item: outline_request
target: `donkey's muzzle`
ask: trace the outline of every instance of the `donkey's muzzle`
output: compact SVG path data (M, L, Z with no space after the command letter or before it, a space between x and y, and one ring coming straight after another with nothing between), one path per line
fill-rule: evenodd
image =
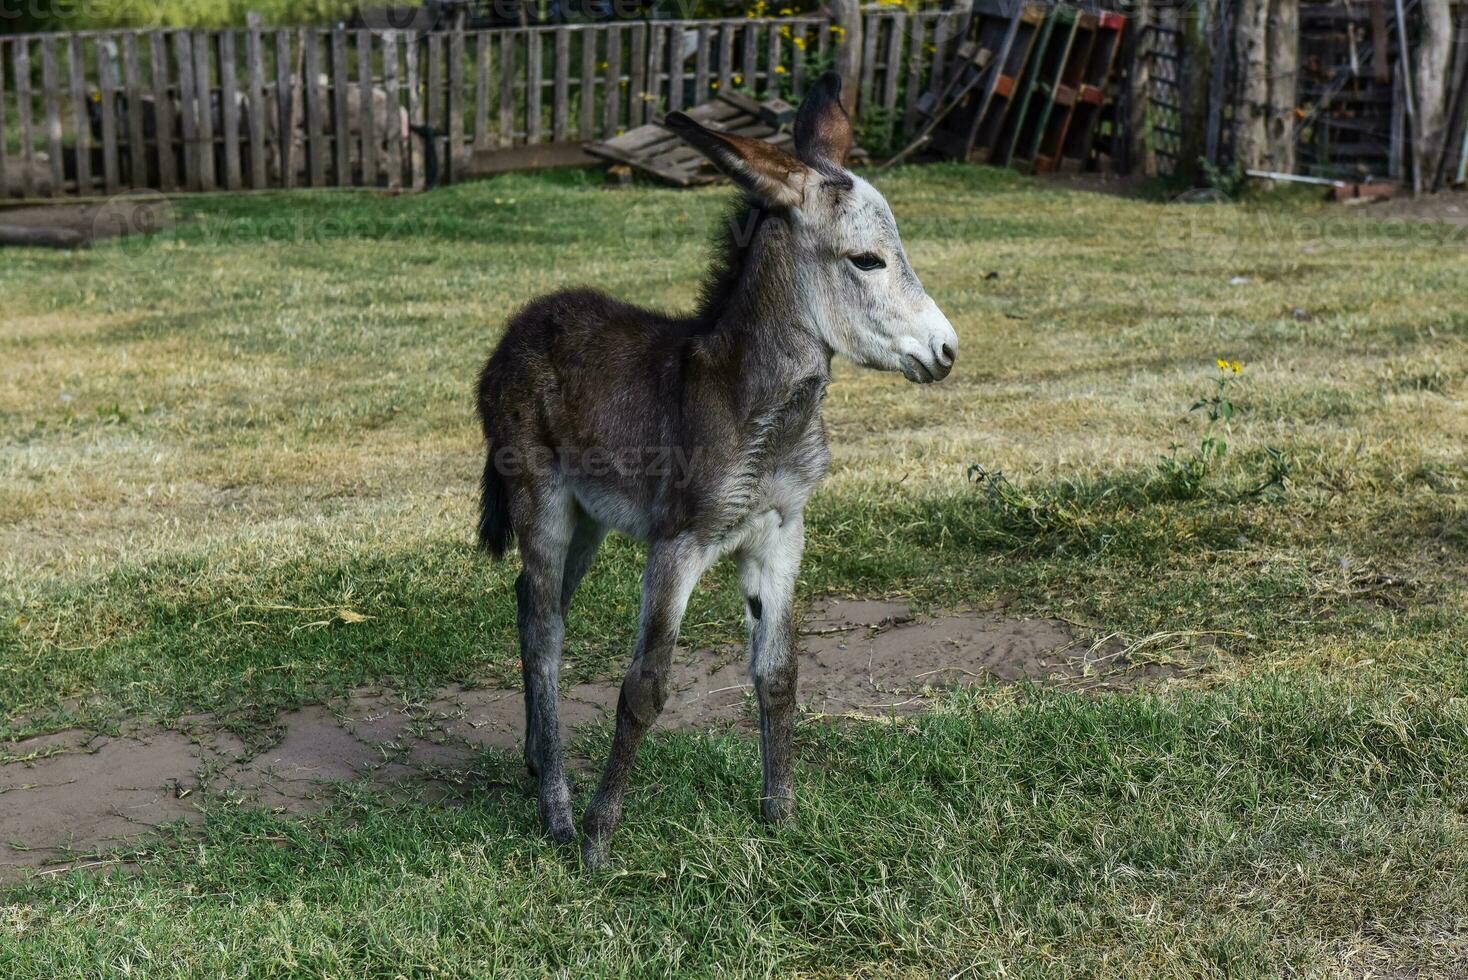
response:
M956 338L950 327L947 331L941 332L930 341L926 356L912 353L904 353L901 358L901 370L905 377L912 382L924 384L942 380L950 373L956 360Z

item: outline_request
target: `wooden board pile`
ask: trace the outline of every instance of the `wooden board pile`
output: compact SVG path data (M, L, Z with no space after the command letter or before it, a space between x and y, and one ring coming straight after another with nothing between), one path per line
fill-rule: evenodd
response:
M587 146L587 152L597 157L628 166L675 185L684 187L713 182L720 176L705 158L663 125L660 120L637 127L617 137ZM795 117L795 108L777 97L759 101L739 93L722 93L714 100L687 110L687 115L710 129L761 139L787 149L793 141L788 127Z
M1014 166L1031 172L1078 171L1092 167L1095 138L1104 115L1114 111L1111 98L1112 78L1126 20L1118 13L1027 3L1012 6L1002 0L978 0L965 37L945 68L945 83L935 96L925 96L917 108L926 121L916 141L949 158Z
M1419 185L1427 191L1465 182L1468 177L1468 4L1455 6L1455 35L1447 72L1447 113L1440 148L1433 144L1420 160L1413 158L1416 72L1420 52L1420 6L1416 0L1356 4L1333 1L1303 4L1300 9L1300 67L1297 100L1304 109L1296 129L1300 161L1309 172L1353 179L1368 176ZM1400 56L1405 41L1409 56Z

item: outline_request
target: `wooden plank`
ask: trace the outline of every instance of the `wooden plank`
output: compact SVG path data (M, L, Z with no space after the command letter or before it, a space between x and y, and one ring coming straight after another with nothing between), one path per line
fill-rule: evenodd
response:
M405 37L405 80L407 91L407 110L410 127L406 140L406 159L409 167L410 187L421 190L427 183L421 167L415 164L416 157L413 152L416 136L412 131L412 127L424 125L423 108L420 85L420 70L421 44L418 34L409 32Z
M781 25L773 21L768 29L767 40L767 60L766 83L764 93L766 97L778 97L780 90L779 85L780 77L789 72L783 62L783 45L780 30Z
M926 36L927 20L915 15L910 21L909 30L908 74L905 94L906 98L903 127L904 132L910 134L916 131L919 116L918 103L921 90L922 72L925 59L924 41Z
M224 30L219 33L219 68L224 174L223 178L225 187L230 190L239 190L242 185L242 169L240 156L239 133L240 128L238 91L236 77L236 39L234 30Z
M287 30L277 30L274 37L276 90L278 121L277 136L282 188L290 189L295 185L294 139L295 135L294 88L291 60L291 32Z
M313 28L300 28L300 37L303 53L303 79L305 102L307 167L309 186L320 187L325 184L326 160L324 142L324 94L321 89L319 40Z
M540 141L543 103L543 62L544 34L538 31L532 31L527 34L526 85L527 89L525 141L532 144Z
M448 119L448 134L447 141L449 149L446 161L448 179L457 180L461 169L467 161L468 149L465 144L464 105L466 95L464 69L466 51L465 44L465 33L461 21L455 25L449 36L448 85L446 96Z
M265 130L266 99L263 42L259 15L248 16L248 29L246 34L247 124L249 185L255 189L262 189L267 186L268 176Z
M212 105L211 43L208 32L198 31L193 37L194 85L197 110L199 181L202 190L211 191L216 188L215 145Z
M682 24L675 24L668 32L667 64L668 68L668 84L666 108L669 112L683 109L685 82L685 70L684 51L686 43L686 32Z
M620 120L621 112L620 99L622 85L621 77L622 57L622 34L620 26L612 25L607 29L606 56L606 70L603 96L604 100L603 134L607 138L615 137L620 128Z
M177 102L180 122L182 171L179 175L180 187L189 190L199 190L199 172L197 161L197 109L194 96L194 67L191 38L187 31L175 31L172 36L174 55L178 70L178 91ZM99 44L98 57L100 62L102 58L101 49Z
M127 141L129 164L128 175L131 186L135 188L148 188L150 184L145 129L144 107L146 96L141 79L141 72L136 33L128 32L122 36L123 76L127 109L128 136Z
M36 197L34 156L35 150L32 116L33 100L30 77L29 38L19 37L12 42L13 66L13 76L17 102L17 124L20 141L21 186L25 197Z
M499 135L498 144L500 148L507 148L514 142L515 102L514 98L515 54L516 35L509 32L503 32L500 36L500 63L501 71L499 101Z
M6 125L6 55L7 45L5 37L0 37L0 201L9 198L10 181L7 166L8 150L7 152ZM73 36L74 43L78 40ZM75 84L73 90L74 94L76 90ZM86 110L83 104L82 111Z
M445 108L444 73L443 67L444 57L443 32L434 31L426 35L425 60L423 67L424 77L424 121L431 131L431 138L439 150L438 154L441 164L447 164Z
M552 142L563 142L566 138L569 114L569 66L570 54L569 49L570 33L565 27L556 28L554 35L553 95L552 116Z
M934 37L930 58L930 68L928 79L927 91L935 108L940 100L940 94L944 88L947 57L947 43L956 23L950 16L941 15L935 24Z
M737 37L737 29L733 24L725 23L719 27L719 38L718 81L720 90L727 91L732 87L734 53Z
M118 88L118 73L112 39L106 36L99 36L96 45L99 70L100 105L104 192L109 195L117 193L120 187L119 158L116 105ZM28 128L28 120L22 118L23 132Z
M898 80L901 67L902 41L907 23L907 14L899 9L891 15L890 28L886 49L881 104L884 109L895 112L897 106Z
M631 25L629 84L628 89L628 114L627 127L631 129L642 124L647 117L647 97L645 75L646 67L645 63L648 25L644 24Z
M488 147L490 81L493 75L492 34L481 31L475 33L476 79L474 129L474 145L475 149Z
M388 189L397 190L402 187L402 142L401 109L398 72L397 32L384 32L383 45L384 86L387 108L386 118L387 126L384 135Z
M736 86L754 93L757 89L759 43L758 39L759 33L757 25L751 23L745 27L743 40L744 44L744 49L742 53L742 72L741 79Z
M331 80L332 96L332 124L334 159L334 184L339 187L352 187L352 147L353 141L349 108L349 67L347 59L347 35L343 28L333 28L330 33ZM371 97L359 107L358 117L371 114Z
M358 75L358 104L360 147L359 153L361 186L376 186L378 169L378 142L373 62L373 33L367 30L358 30L356 34L355 41Z
M542 143L505 149L476 149L470 158L465 171L466 177L479 177L520 170L534 170L572 166L584 166L601 162L598 158L587 153L580 141L569 141L561 144Z
M606 31L588 29L580 32L581 47L580 70L579 113L577 134L580 139L593 139L596 106L597 60L598 39Z
M40 38L40 47L42 67L42 97L48 157L52 180L50 193L54 197L63 193L65 179L62 156L62 131L60 105L60 89L57 57L54 36L47 35Z
M77 194L84 196L92 194L91 157L91 130L85 83L85 70L82 38L73 33L68 39L69 94L71 98L75 149ZM4 106L3 87L3 70L0 70L0 106ZM3 178L0 178L0 197L4 196ZM4 147L3 130L0 130L0 147ZM3 68L3 51L0 51L0 68ZM5 165L0 159L0 170Z
M644 98L645 110L645 118L650 119L661 114L663 70L666 54L665 45L666 31L658 25L653 24L649 26L649 36L647 66L647 79Z
M155 124L154 145L157 162L157 188L167 193L177 188L176 164L178 149L175 143L175 135L177 127L175 94L172 88L169 53L166 36L163 32L155 30L148 33L151 82L154 102Z
M442 137L445 132L443 109L443 55L442 32L435 31L427 34L426 62L424 66L425 86L425 124L431 131L430 139L442 152L443 142ZM446 153L438 152L441 163L446 161Z
M868 12L863 27L863 47L861 72L858 90L858 114L872 106L878 35L880 27L880 15L874 12Z
M806 70L807 25L803 22L791 25L791 42L792 46L791 63L791 89L793 97L798 100L804 95Z
M702 24L697 27L696 44L694 88L692 102L695 106L708 99L710 91L710 54L711 30L708 25Z

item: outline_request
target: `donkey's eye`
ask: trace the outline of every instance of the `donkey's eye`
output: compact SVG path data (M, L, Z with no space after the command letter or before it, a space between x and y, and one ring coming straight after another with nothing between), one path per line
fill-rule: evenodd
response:
M857 268L863 271L871 271L885 267L886 263L878 256L872 253L863 253L849 256L848 257L850 262Z

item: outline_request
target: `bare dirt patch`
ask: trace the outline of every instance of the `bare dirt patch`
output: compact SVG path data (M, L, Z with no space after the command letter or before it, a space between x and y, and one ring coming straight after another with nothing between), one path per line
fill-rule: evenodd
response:
M1434 222L1447 224L1462 228L1468 228L1468 192L1451 190L1432 194L1425 194L1414 197L1406 193L1384 200L1354 208L1361 216L1380 219Z
M0 881L26 868L59 868L88 863L100 852L126 845L160 825L199 821L212 801L225 800L280 812L306 812L320 805L339 783L365 778L393 792L444 799L483 790L488 777L481 767L487 750L519 751L524 704L519 690L450 687L418 702L380 691L362 691L326 704L301 707L279 716L270 748L255 753L206 717L183 719L177 728L142 730L111 738L72 730L0 746L0 836ZM903 602L821 600L802 627L801 700L808 719L879 718L921 712L939 690L956 685L1023 682L1086 689L1160 683L1175 675L1174 668L1154 663L1132 663L1117 643L1091 644L1064 622L1007 618L970 611L917 621ZM752 725L755 709L742 651L681 651L675 666L672 695L658 724L681 729ZM565 735L613 716L619 686L613 681L572 686L563 693L562 722Z

